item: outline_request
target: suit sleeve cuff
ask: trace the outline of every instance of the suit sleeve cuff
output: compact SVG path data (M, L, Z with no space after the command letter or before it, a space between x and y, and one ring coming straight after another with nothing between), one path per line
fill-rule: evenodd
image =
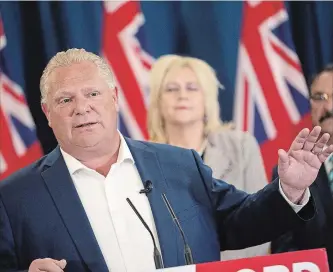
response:
M279 190L280 192L283 197L296 213L297 213L309 202L310 196L310 192L309 188L307 188L304 194L302 199L300 200L300 204L295 204L289 200L285 194L284 193L282 189L280 179L279 182Z

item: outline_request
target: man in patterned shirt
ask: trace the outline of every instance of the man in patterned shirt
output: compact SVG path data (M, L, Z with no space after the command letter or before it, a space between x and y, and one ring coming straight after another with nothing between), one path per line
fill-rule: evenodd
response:
M321 202L317 204L318 215L315 221L309 222L302 231L297 230L297 233L289 233L272 242L272 253L300 250L314 248L326 248L331 271L333 271L333 156L331 155L322 166L315 181L310 188L312 194ZM333 137L333 69L333 64L329 64L313 78L310 84L310 97L312 122L314 126L320 125L322 129L322 133L329 133ZM277 178L277 169L274 170L273 178ZM328 145L333 142L333 138L331 137Z

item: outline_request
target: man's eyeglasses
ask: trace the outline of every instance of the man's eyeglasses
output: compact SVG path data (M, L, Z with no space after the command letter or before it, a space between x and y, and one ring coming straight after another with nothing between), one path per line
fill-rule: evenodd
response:
M333 94L330 94L330 95L326 93L314 93L316 94L311 94L310 97L312 100L320 102L318 101L328 101L330 97L331 99L333 96Z

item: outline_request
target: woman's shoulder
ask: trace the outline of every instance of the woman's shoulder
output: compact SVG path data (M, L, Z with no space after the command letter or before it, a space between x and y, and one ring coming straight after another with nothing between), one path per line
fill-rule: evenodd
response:
M212 132L208 135L208 139L209 139L217 144L219 143L226 142L237 143L241 143L256 142L256 140L254 136L250 133L246 131L242 131L237 129L229 128L222 128L222 129Z

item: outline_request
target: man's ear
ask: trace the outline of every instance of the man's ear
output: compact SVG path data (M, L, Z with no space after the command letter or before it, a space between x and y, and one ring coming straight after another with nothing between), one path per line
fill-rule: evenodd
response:
M116 86L113 90L113 94L112 94L115 105L116 111L119 112L119 105L118 94L118 90Z
M48 124L51 128L52 127L51 122L49 116L50 115L48 107L46 103L44 102L42 102L41 105L42 110L46 117L48 121Z

